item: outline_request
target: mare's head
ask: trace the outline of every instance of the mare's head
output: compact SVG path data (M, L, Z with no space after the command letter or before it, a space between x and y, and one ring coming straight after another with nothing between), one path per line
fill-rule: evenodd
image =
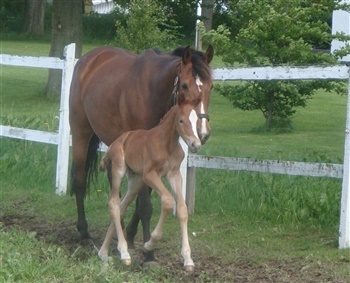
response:
M211 73L211 69L209 66L214 54L214 49L210 44L205 53L191 49L189 46L185 48L178 48L173 51L174 55L182 57L178 85L178 98L184 97L188 100L199 101L195 106L195 111L197 115L196 128L201 143L204 144L209 138L211 131L209 124L208 105L209 107L210 92L213 86Z

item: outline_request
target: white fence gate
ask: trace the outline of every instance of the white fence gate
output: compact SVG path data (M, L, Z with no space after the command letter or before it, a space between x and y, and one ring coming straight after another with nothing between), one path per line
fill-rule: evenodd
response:
M350 248L350 136L350 90L349 67L342 65L324 67L273 67L229 69L215 69L213 75L215 80L286 80L309 79L348 79L348 94L345 136L344 164L314 163L295 162L275 160L260 160L240 158L213 157L193 155L189 154L183 166L185 177L187 167L190 176L192 175L191 170L195 167L263 172L282 174L312 176L322 176L338 178L343 178L341 202L341 212L339 230L339 248ZM63 70L63 75L60 108L59 133L54 133L11 127L0 125L0 136L53 144L58 144L58 152L56 176L56 194L65 194L67 189L70 134L68 119L68 107L69 89L75 62L75 44L69 44L64 50L64 59L48 57L37 57L15 56L4 54L0 55L0 65L6 65L61 69ZM190 210L193 210L194 202L194 186L188 186L186 194ZM189 179L187 183L193 185L193 180Z

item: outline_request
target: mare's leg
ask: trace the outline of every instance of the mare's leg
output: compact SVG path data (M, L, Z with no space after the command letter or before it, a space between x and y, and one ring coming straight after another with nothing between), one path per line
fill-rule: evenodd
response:
M86 164L89 141L91 137L92 133L90 132L83 134L79 133L75 133L72 131L73 162L71 174L71 194L75 194L76 199L76 203L78 215L77 228L80 233L80 239L84 240L90 238L88 231L88 224L85 217L84 202L85 197L86 193L86 177L85 168Z
M153 251L155 245L157 241L159 241L162 236L163 228L168 213L172 211L173 207L173 198L162 182L159 176L154 172L149 172L144 178L144 182L157 192L161 199L161 211L159 220L154 230L151 234L150 240L144 244L144 249L147 251Z
M167 179L172 189L173 189L176 203L176 214L179 221L182 235L182 246L181 253L183 257L184 261L184 266L185 270L190 272L194 270L194 265L193 261L191 257L191 249L189 244L188 235L188 212L186 204L182 194L182 177L179 171L178 171L168 176L167 175Z

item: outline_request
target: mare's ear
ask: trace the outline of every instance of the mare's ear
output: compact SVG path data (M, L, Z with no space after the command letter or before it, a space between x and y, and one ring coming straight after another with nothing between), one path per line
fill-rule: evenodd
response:
M207 64L208 64L212 61L214 54L214 49L212 45L209 45L204 55L204 58Z
M187 46L184 50L182 56L182 58L183 64L187 65L186 64L190 63L191 59L191 51L190 46Z

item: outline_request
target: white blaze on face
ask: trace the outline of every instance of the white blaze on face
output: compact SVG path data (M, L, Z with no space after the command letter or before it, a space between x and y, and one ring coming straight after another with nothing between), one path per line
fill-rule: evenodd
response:
M198 117L195 111L193 110L191 110L189 117L189 119L191 123L192 129L195 136L195 137L199 139L198 134L196 129L196 125L197 123Z
M201 81L199 76L197 74L196 77L196 84L198 88L198 91L201 92L201 88L200 88L203 84Z

